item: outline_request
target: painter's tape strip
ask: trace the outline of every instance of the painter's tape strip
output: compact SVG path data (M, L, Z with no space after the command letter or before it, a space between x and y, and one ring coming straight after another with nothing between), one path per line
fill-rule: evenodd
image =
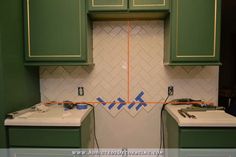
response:
M137 95L138 96L134 99L140 103L136 106L136 110L140 110L142 107L142 106L146 107L147 105L143 99L142 98L143 94L144 96L144 92L142 91ZM125 100L121 99L123 98L119 98L117 99L119 103L117 104L119 104L117 108L119 110L121 110L126 104ZM108 104L100 97L97 98L97 100L104 106ZM113 101L108 107L109 110L113 109L116 104L116 101ZM136 104L134 100L132 103L128 105L128 109L132 109L135 105Z
M111 103L108 107L109 111L110 110L115 106L116 102L114 100L113 103Z
M132 102L128 107L128 109L132 109L134 107L135 103L136 102Z
M106 104L104 100L103 102L103 99L99 97L97 99L104 107Z
M135 99L135 100L140 102L140 103L137 107L136 105L136 110L139 110L142 106L146 107L147 105L142 98L142 97L144 94L143 90L141 93L140 91L140 93Z
M124 106L126 105L125 101L122 99L120 98L116 99L120 102L120 106L119 104L117 108L119 110Z

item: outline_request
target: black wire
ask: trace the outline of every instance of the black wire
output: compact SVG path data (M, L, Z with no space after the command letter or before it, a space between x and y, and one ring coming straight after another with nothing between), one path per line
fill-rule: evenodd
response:
M160 145L158 155L157 157L159 157L162 147L162 145L164 149L165 142L164 139L165 141L164 136L164 127L163 116L163 112L165 108L166 104L167 106L167 101L169 97L169 95L168 95L165 100L162 106L160 116Z

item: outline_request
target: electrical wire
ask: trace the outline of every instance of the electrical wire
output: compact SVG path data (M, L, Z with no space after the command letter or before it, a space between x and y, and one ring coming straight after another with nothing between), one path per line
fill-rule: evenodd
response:
M168 104L167 101L170 95L168 95L165 100L162 106L160 116L160 144L159 151L157 157L159 157L161 152L161 149L164 148L165 143L164 139L165 141L164 134L164 127L163 116L163 112L165 108L166 105Z

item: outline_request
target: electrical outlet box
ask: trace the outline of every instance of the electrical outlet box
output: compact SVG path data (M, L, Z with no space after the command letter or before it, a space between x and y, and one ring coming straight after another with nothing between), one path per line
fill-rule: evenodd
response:
M168 86L168 96L173 96L174 94L174 87L172 86Z
M84 96L84 87L78 87L78 96Z

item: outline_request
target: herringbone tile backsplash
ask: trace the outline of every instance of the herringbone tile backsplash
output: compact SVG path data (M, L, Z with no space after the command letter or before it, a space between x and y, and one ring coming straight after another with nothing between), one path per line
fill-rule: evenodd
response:
M93 35L93 49L95 66L86 67L72 66L62 66L40 67L40 77L42 101L63 101L63 100L96 102L98 97L108 102L117 101L118 97L128 102L127 72L128 66L128 28L127 21L117 21L109 22L94 22ZM175 89L174 96L170 99L188 97L217 103L218 87L218 67L203 67L199 66L193 67L171 67L163 65L164 41L164 21L131 21L130 46L130 101L134 100L141 91L145 94L141 98L147 102L156 102L163 101L167 94L167 86L173 85ZM102 123L104 129L98 129L98 137L103 147L149 147L151 148L158 147L159 141L159 120L158 118L160 106L151 104L138 110L135 108L130 109L126 105L120 110L115 107L109 110L107 106L97 106L97 117ZM85 96L78 96L77 87L81 86L85 88ZM117 131L118 127L128 127L132 130L123 130L116 136L112 135ZM146 123L145 128L141 129L135 128ZM133 128L137 135L131 134ZM148 117L156 114L156 118ZM151 118L147 121L147 117ZM154 127L152 123L156 123Z

